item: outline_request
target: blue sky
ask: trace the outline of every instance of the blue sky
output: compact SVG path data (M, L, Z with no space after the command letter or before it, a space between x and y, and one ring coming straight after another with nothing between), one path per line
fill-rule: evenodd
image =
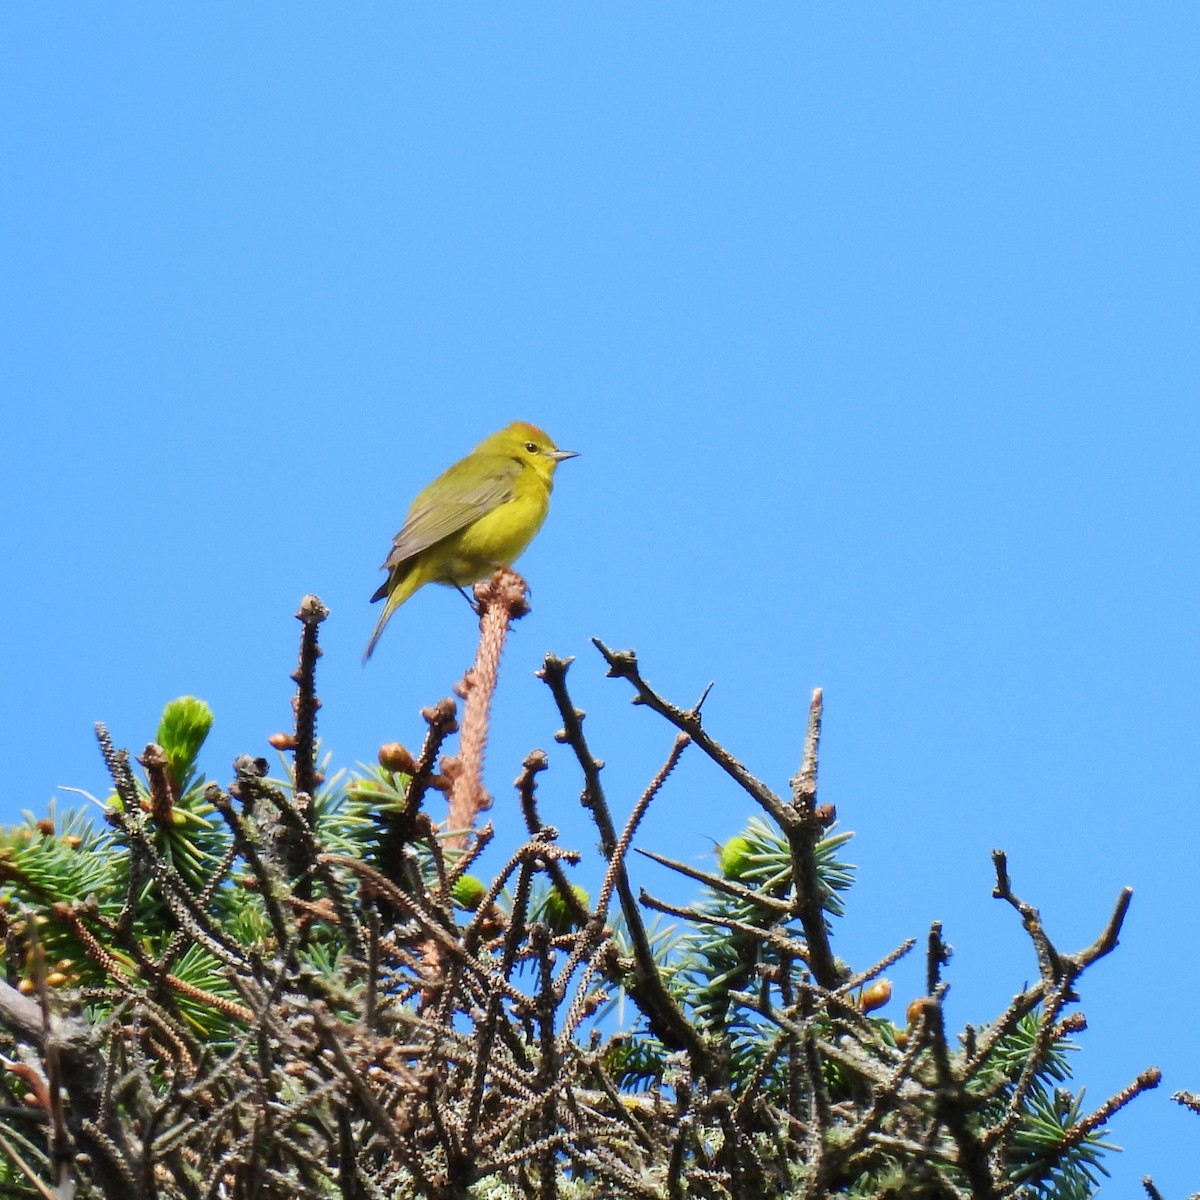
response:
M139 750L168 698L194 692L218 712L206 770L227 780L230 760L288 723L298 600L313 590L330 606L321 679L323 742L341 766L372 758L380 741L419 739L418 708L446 693L472 656L474 627L456 595L428 588L398 614L369 667L360 667L379 564L415 490L484 436L515 417L535 421L582 456L562 467L550 522L522 562L534 601L508 648L488 769L501 831L516 824L507 786L535 744L552 751L543 804L566 841L592 849L548 695L532 674L546 651L579 656L572 674L617 811L627 811L672 740L604 674L588 637L639 649L649 679L682 703L713 681L708 728L778 789L797 766L809 689L827 691L822 798L837 805L861 870L838 949L861 966L940 917L952 945L952 1016L986 1021L1037 969L1014 915L991 897L990 849L1006 848L1015 884L1067 950L1093 939L1123 884L1136 892L1120 950L1085 978L1079 1079L1096 1102L1155 1062L1165 1086L1116 1118L1113 1195L1132 1195L1148 1171L1169 1197L1200 1189L1196 1122L1166 1097L1200 1085L1200 1040L1194 1031L1199 667L1197 614L1200 12L1194 5L827 5L614 4L7 7L0 19L0 290L5 430L0 477L7 647L0 711L6 777L0 819L42 809L59 784L104 791L92 721ZM751 815L749 804L696 756L672 780L643 827L639 844L696 862ZM904 998L920 989L917 965L892 973Z

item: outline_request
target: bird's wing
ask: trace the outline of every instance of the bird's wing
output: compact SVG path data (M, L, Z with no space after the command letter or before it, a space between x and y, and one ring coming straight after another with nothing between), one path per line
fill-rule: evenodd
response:
M392 549L381 568L389 570L463 528L513 497L515 484L521 469L519 462L509 458L499 458L480 474L480 464L476 461L469 472L460 472L461 463L452 467L417 496L403 526L394 538Z

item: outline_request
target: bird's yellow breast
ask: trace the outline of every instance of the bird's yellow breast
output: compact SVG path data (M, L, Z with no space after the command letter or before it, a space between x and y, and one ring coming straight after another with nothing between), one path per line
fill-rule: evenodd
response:
M490 574L498 564L510 565L523 552L542 525L548 512L550 489L533 471L525 470L516 482L513 497L478 518L465 528L448 537L436 547L437 578L464 586Z

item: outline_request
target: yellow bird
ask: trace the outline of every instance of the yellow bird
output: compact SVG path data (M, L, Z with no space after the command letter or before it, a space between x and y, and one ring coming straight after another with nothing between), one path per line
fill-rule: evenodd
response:
M557 464L575 456L577 452L559 450L544 431L527 422L515 422L481 442L470 454L454 464L417 495L381 569L389 575L370 600L387 600L362 659L369 659L386 624L396 609L425 584L434 582L461 588L488 576L500 565L511 565L538 532L547 514Z

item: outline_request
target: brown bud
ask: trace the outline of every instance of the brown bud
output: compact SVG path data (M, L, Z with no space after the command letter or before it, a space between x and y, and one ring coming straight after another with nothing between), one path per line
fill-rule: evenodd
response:
M602 990L598 990L585 997L582 1008L584 1017L589 1017L595 1014L609 998L608 993Z
M500 936L505 932L507 925L504 913L497 906L493 905L479 924L480 933L485 940L491 940Z
M412 756L406 747L396 741L381 746L378 753L378 761L384 769L394 773L399 773L411 776L415 773L416 766Z
M60 971L52 971L46 977L46 984L50 987L55 988L60 987L69 982L69 977L64 973Z
M928 1007L932 1006L935 1002L929 996L921 996L911 1000L906 1009L906 1019L910 1028L917 1024Z
M37 822L36 826L39 832L44 836L49 837L54 835L55 831L55 826L53 821L48 819L43 818Z
M433 705L422 709L420 714L432 728L446 734L451 734L457 731L458 726L455 719L457 707L454 701L449 698L444 698Z
M82 844L83 840L81 836L72 834L62 836L61 841L73 850L78 849Z
M836 822L837 817L836 808L833 804L825 803L816 807L814 815L817 821L823 828L827 828Z
M864 990L860 998L860 1007L863 1013L868 1013L882 1007L888 1003L892 996L892 986L889 980L879 979Z
M1054 1027L1053 1036L1056 1040L1066 1037L1071 1034L1085 1031L1088 1027L1086 1015L1081 1012L1077 1012L1067 1016Z
M430 778L430 787L445 794L449 794L453 787L454 783L462 773L462 760L456 755L444 755L439 762L441 773Z
M267 739L268 743L275 749L282 752L295 750L296 746L296 740L293 734L282 732L270 735Z
M17 987L20 992L25 995L32 995L37 991L35 983L31 979L22 978L18 983Z

